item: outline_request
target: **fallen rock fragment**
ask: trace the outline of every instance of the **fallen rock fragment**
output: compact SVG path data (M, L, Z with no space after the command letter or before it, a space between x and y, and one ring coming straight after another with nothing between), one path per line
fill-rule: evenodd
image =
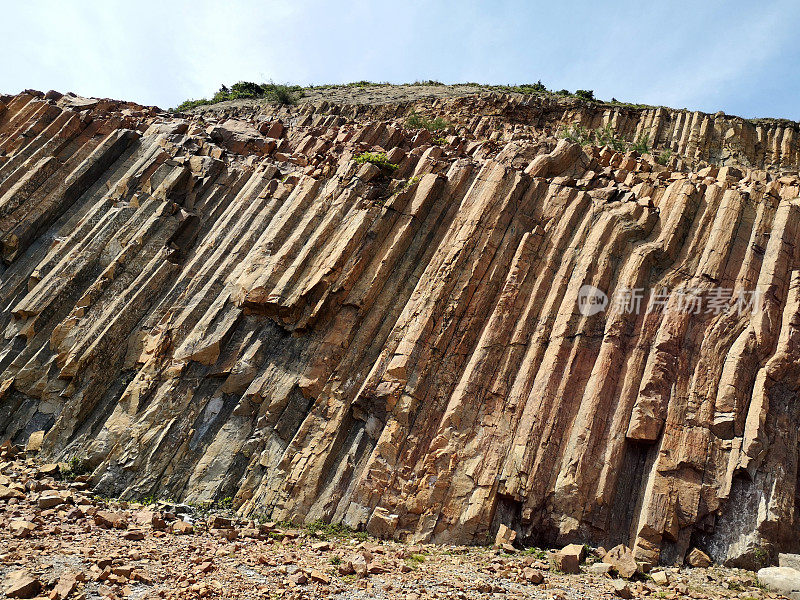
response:
M582 545L574 544L570 544L557 552L554 557L554 561L556 568L565 573L572 574L580 573L580 565L585 555L585 550Z
M3 589L7 597L27 599L35 597L38 594L42 587L40 580L32 576L27 571L19 570L11 573L5 578Z
M790 567L782 567L769 567L760 569L757 574L758 582L771 590L794 600L800 600L800 571Z
M171 524L170 529L172 533L179 535L192 534L194 530L194 528L192 524L186 521L181 520L177 520Z
M607 552L602 558L603 562L609 564L618 573L620 577L628 579L634 576L638 570L638 566L633 553L631 549L624 545L620 544Z
M651 578L656 584L664 586L669 584L669 578L668 574L664 571L656 571L651 573Z
M686 559L687 564L693 567L699 567L703 568L711 566L713 563L709 556L704 552L697 548L691 550Z
M95 524L101 527L106 528L123 529L127 528L127 521L125 515L120 513L102 510L94 513L94 520Z
M501 524L498 529L495 539L495 546L500 547L506 544L512 546L517 536L517 531L511 529L505 525Z
M621 598L628 599L633 598L633 594L629 587L628 583L621 579L617 579L612 581L612 585L615 595Z

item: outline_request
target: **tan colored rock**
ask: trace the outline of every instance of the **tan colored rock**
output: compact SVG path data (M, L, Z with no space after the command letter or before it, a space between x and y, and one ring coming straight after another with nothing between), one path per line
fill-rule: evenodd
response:
M41 495L37 501L38 508L47 509L52 508L60 505L64 503L64 499L58 493L54 492L46 492Z
M31 433L29 437L25 447L25 452L33 454L38 453L41 448L44 439L45 431L39 430Z
M182 520L177 520L170 525L170 531L175 534L180 535L189 534L193 533L194 529L192 524Z
M617 579L612 582L612 587L614 592L616 596L626 599L630 599L634 597L628 583L621 579Z
M66 573L59 578L56 585L51 593L51 600L63 600L69 597L77 589L79 580L83 580L84 579L77 574L73 573Z
M602 558L603 562L611 565L614 570L622 577L627 579L633 577L639 569L633 553L630 548L623 545L617 545L606 553Z
M127 528L127 520L124 514L105 510L101 510L94 514L93 518L96 525L104 528L125 529Z
M651 575L653 582L659 585L665 586L669 584L669 578L668 574L664 571L654 571Z
M14 537L23 538L30 536L35 531L37 527L35 523L21 519L15 519L17 520L12 520L8 527L9 530Z
M544 574L540 570L529 567L525 567L523 570L522 575L525 580L530 583L538 585L544 582Z
M20 570L9 573L4 580L3 590L7 597L12 598L21 598L25 599L35 597L41 589L42 585L40 581L25 571Z
M687 556L686 560L687 564L693 567L710 567L713 563L709 556L701 550L697 548L693 548Z
M584 551L583 546L575 544L571 544L555 553L553 558L556 568L561 571L568 574L573 574L580 573L580 565Z
M795 516L797 445L796 417L785 402L799 387L800 281L797 126L784 122L748 122L728 115L588 103L571 98L492 93L429 98L417 90L412 110L450 122L444 133L406 126L411 104L394 104L373 89L363 103L309 102L290 108L265 103L209 107L177 116L124 102L28 92L0 98L0 374L0 402L23 405L4 426L4 439L22 439L48 421L46 450L83 459L92 474L74 482L75 502L80 491L132 499L153 488L182 494L178 500L201 504L232 494L242 517L264 512L279 521L330 520L387 538L451 544L484 542L496 522L514 523L523 538L541 535L559 545L585 536L592 545L622 540L644 570L660 563L664 545L683 554L698 535L720 561L755 566L754 547L787 551L798 533ZM628 141L647 134L652 155L557 140L552 134L574 124ZM22 479L0 483L1 502L22 508L39 499L53 474L30 469ZM400 168L365 182L351 158L365 151L386 151ZM758 310L741 310L733 296L756 291L765 300ZM592 315L579 310L593 287L609 301ZM0 446L2 461L12 460L21 450L9 442ZM630 291L641 290L644 309L632 310Z
M505 544L512 545L516 539L518 533L505 525L501 524L495 537L495 545L499 547L505 545Z

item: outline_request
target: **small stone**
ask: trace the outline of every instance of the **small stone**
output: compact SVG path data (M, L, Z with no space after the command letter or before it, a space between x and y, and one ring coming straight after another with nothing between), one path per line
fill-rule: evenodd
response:
M664 571L656 571L651 574L652 579L656 584L664 586L669 584L669 578L668 574Z
M536 569L529 567L525 567L522 574L524 579L529 582L535 584L541 584L544 580L544 574L540 571Z
M207 573L213 570L214 568L213 563L209 561L204 561L206 562L202 562L198 567L197 570L202 573Z
M311 571L310 576L311 581L320 583L325 584L330 584L330 577L322 571L316 569Z
M609 573L612 569L612 565L601 561L592 564L588 566L587 570L591 573L601 575L605 575Z
M55 477L59 474L60 469L59 465L54 463L50 463L40 466L37 470L37 475L40 477Z
M36 524L22 519L12 520L9 525L9 529L14 537L25 538L29 536L36 528Z
M304 572L298 571L288 576L288 580L296 586L306 584L308 581L308 579Z
M615 595L621 598L628 599L633 598L633 595L628 585L624 580L620 579L612 580L612 585Z
M229 529L233 528L234 524L232 519L226 518L219 515L214 515L209 519L208 524L209 529Z
M77 587L78 583L78 577L73 573L69 573L61 576L58 581L50 596L51 600L63 600L73 593Z
M324 541L312 544L312 548L313 550L323 552L321 551L326 551L330 550L331 547L329 543L325 541Z
M143 531L139 529L131 529L122 534L122 538L130 541L138 541L143 540L145 536Z
M47 509L55 507L60 505L64 503L64 500L59 494L50 492L52 493L46 493L39 497L37 502L37 506L42 509Z
M18 490L6 486L0 485L0 500L19 499L25 499L25 494Z
M194 530L193 525L186 521L178 520L172 523L171 528L172 533L177 535L192 534Z
M238 530L234 529L210 529L210 533L215 536L224 539L228 541L232 541L238 538L239 534Z
M344 561L339 564L338 569L339 574L344 576L348 575L355 574L355 570L352 562L348 560L349 561Z

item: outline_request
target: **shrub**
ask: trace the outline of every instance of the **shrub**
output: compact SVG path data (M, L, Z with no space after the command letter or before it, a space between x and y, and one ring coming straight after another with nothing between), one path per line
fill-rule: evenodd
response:
M291 86L283 84L275 84L271 82L268 84L263 84L262 86L264 97L277 103L285 105L297 103L298 97L302 97L302 89L298 86Z
M631 145L631 149L641 154L646 154L649 150L649 136L646 134L641 134Z
M576 90L575 95L580 98L589 101L595 100L594 94L593 90Z
M594 133L596 143L600 146L607 146L616 151L624 151L626 146L625 142L617 137L609 122L602 128L597 128Z
M178 112L187 111L202 105L212 104L213 101L203 98L202 99L192 100L187 100L178 105L175 110Z
M90 473L91 469L87 461L74 455L68 462L68 467L60 473L63 480L72 481L78 476Z
M365 152L354 158L354 161L359 164L363 164L369 162L381 168L382 170L393 171L397 169L398 165L390 163L385 153Z
M577 143L583 146L592 143L594 136L594 132L591 131L577 123L572 124L558 134L562 138L572 142Z
M189 110L198 106L213 104L229 100L244 99L265 99L282 104L295 104L303 94L303 88L297 85L277 84L272 82L260 84L244 81L240 81L229 87L223 84L211 99L188 100L181 103L175 110L180 111Z
M448 141L445 137L435 137L430 140L433 145L441 146L446 145L447 145Z
M669 149L664 149L656 158L656 163L666 166L669 162L672 156L672 151Z
M420 115L412 111L407 120L406 124L408 128L415 129L425 128L429 131L438 131L446 128L450 126L449 122L437 116L433 120L429 119L423 115Z
M257 98L261 96L264 91L260 85L253 82L240 81L234 84L231 88L229 94L229 99L244 98ZM222 86L223 89L226 86Z
M233 506L233 498L229 496L224 498L223 498L214 503L213 508L220 510L232 510Z

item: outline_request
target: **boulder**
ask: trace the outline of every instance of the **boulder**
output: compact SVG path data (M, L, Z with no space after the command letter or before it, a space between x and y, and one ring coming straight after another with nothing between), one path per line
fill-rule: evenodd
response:
M713 564L711 558L703 551L697 548L693 548L687 556L686 563L692 567L703 568L711 566Z
M778 566L780 567L769 567L760 569L757 574L759 583L773 591L783 595L793 600L800 600L800 571L790 567Z
M38 453L41 448L45 435L45 431L42 430L31 433L29 437L25 447L25 452L33 454Z
M500 547L505 544L512 545L516 539L517 535L517 532L503 524L501 524L498 529L495 539L495 546Z
M664 571L656 571L651 574L651 578L656 584L664 586L669 584L669 578L668 574Z
M628 583L621 579L617 579L612 581L612 587L615 594L617 596L624 599L629 599L633 598L633 594L629 587Z
M557 552L554 557L554 562L557 568L564 573L573 574L580 573L580 565L585 555L585 550L582 545L574 544L570 544Z
M631 549L621 544L611 549L602 557L602 561L611 565L616 572L623 578L631 578L639 569Z
M800 571L800 554L781 553L778 558L780 567L786 567L793 568Z
M8 575L4 582L3 590L7 597L14 598L28 599L36 596L42 588L41 582L36 578L30 575L27 571L20 570L12 572Z
M94 518L95 524L103 528L126 529L127 527L127 520L124 514L116 512L102 510L95 513Z

